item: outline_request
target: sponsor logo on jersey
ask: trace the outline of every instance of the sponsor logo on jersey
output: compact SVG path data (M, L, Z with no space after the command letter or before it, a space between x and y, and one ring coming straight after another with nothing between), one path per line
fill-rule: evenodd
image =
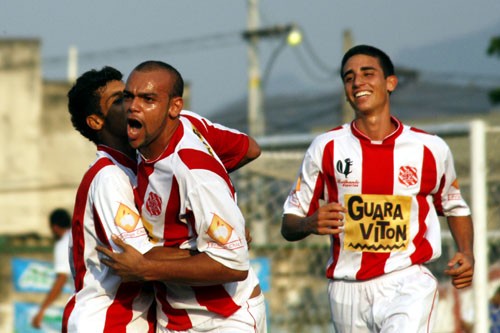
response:
M345 205L347 209L345 216L346 220L344 230L344 249L348 251L386 253L406 250L409 244L410 228L411 197L407 196L381 195L345 195Z
M348 175L352 173L352 169L353 161L349 158L344 159L344 161L340 160L338 160L336 164L336 171L344 175L346 179L348 176Z
M214 214L210 225L208 229L207 234L218 244L222 246L228 243L231 237L233 230L232 226L230 225L220 217L216 214Z
M337 182L340 186L344 188L348 188L359 187L360 185L360 180L348 179L348 177L353 171L352 172L353 161L349 158L347 158L342 161L343 160L338 160L336 164L336 169L338 173L342 174L346 178L340 178L342 177L337 178Z
M124 204L120 203L119 207L114 219L116 225L121 228L128 232L132 232L136 227L140 218L140 216L134 211Z
M402 184L408 187L417 184L418 181L417 168L409 166L401 166L399 170L398 181Z
M162 200L160 196L153 192L150 192L146 201L146 209L148 213L152 216L159 216L161 213L162 204Z

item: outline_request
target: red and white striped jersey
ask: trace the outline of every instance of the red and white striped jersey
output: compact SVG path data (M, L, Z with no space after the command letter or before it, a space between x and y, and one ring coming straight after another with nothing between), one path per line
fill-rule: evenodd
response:
M163 154L154 161L146 161L139 158L137 192L142 201L139 205L144 224L155 242L159 245L199 251L207 254L213 259L230 268L240 270L250 270L248 277L245 281L203 287L195 287L157 283L156 290L158 327L176 330L185 330L207 322L217 316L230 316L249 298L258 281L249 264L248 250L245 235L245 221L237 205L233 186L224 166L205 139L186 117L180 117L180 124Z
M331 237L331 257L327 265L327 277L332 279L365 280L393 271L434 260L441 255L441 236L438 215L453 216L469 216L471 211L461 195L456 176L452 154L447 144L439 137L405 125L395 118L391 119L398 128L382 141L372 141L357 129L353 122L334 129L315 138L306 153L297 180L284 205L284 214L292 214L303 217L312 215L322 204L340 201L346 208L344 231Z
M247 152L249 144L249 140L247 135L234 129L229 128L219 124L213 123L197 114L187 110L181 110L181 117L187 118L208 142L224 165L227 170L231 170L240 162Z
M111 241L111 235L115 234L142 253L149 251L153 246L149 241L135 204L132 187L135 183L136 162L117 151L105 146L98 146L97 158L86 173L78 189L74 209L72 224L72 233L70 241L70 264L75 284L75 293L65 307L63 318L63 332L153 332L154 316L148 321L148 311L153 300L153 294L146 291L146 286L139 283L120 283L121 279L99 260L102 255L94 249L98 244L118 252L122 251Z

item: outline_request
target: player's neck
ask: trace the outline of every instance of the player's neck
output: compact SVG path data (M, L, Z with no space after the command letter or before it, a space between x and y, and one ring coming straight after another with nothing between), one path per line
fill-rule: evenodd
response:
M396 125L391 121L391 117L389 112L385 112L381 113L377 113L365 114L367 113L358 114L355 120L356 127L364 134L372 140L380 141L384 139L396 130Z

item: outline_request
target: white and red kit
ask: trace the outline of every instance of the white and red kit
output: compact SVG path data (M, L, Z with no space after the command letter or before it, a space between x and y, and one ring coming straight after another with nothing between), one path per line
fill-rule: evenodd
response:
M434 260L441 255L441 236L438 215L453 216L469 216L471 211L461 195L456 177L452 155L448 146L441 138L402 124L397 118L391 118L397 129L382 141L372 141L358 130L353 123L341 126L319 136L312 142L305 155L297 182L284 204L284 214L292 214L303 217L311 215L324 203L341 202L346 208L344 232L331 237L331 257L327 263L326 277L336 280L367 280L395 271Z
M148 311L153 300L153 294L147 291L146 285L139 283L120 283L121 278L99 260L102 255L95 250L97 244L117 252L121 251L111 240L111 234L118 235L126 242L142 253L149 251L152 247L135 206L134 195L132 187L136 182L135 172L137 163L121 153L106 146L99 145L97 153L97 158L86 173L78 189L74 208L70 246L70 263L75 285L75 293L65 307L63 318L63 332L107 332L111 333L122 332L154 332L154 313L149 313L153 317L148 318Z
M208 142L224 165L227 170L233 170L246 154L249 146L249 139L247 135L239 131L224 126L220 124L213 123L207 119L187 110L181 110L181 117L187 118L193 125L196 129Z
M203 329L212 329L211 320L214 326L220 325L220 318L232 316L249 298L258 281L249 264L248 250L245 235L245 221L236 203L235 191L224 166L216 155L212 153L212 148L200 134L199 124L195 127L188 118L180 116L180 124L166 149L156 160L146 161L139 158L137 193L143 200L139 205L144 224L155 242L159 245L203 252L222 264L235 270L250 270L247 279L243 281L203 287L192 287L158 282L156 286L157 314L157 325L159 330L173 330L180 331L203 325Z

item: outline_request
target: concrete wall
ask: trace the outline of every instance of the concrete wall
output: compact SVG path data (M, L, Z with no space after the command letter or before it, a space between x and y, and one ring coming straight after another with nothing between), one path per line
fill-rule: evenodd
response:
M0 233L15 234L35 232L45 235L49 234L47 217L51 210L57 207L64 207L72 211L75 193L82 176L95 156L95 147L72 128L67 110L66 94L71 85L67 82L44 82L41 76L40 41L32 39L0 39L0 151L2 156L0 163Z

